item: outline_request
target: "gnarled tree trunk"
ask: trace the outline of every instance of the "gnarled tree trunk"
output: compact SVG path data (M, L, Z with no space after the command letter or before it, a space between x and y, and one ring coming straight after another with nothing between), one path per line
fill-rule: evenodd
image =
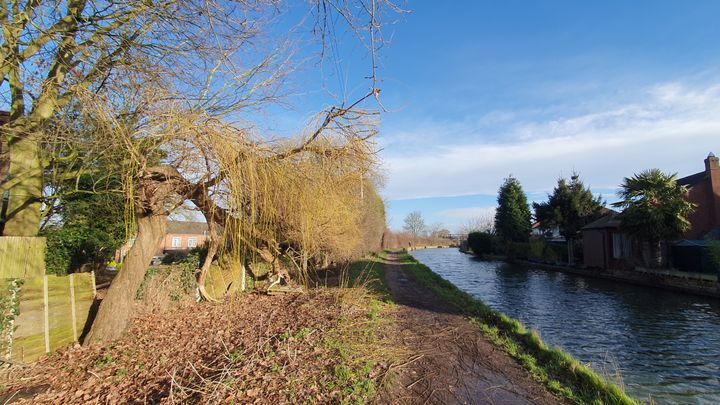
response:
M159 244L166 232L167 216L163 214L149 215L137 215L137 237L126 257L123 267L112 282L107 294L101 304L91 329L85 340L84 344L102 344L117 339L125 330L132 315L136 294L144 278L146 272Z

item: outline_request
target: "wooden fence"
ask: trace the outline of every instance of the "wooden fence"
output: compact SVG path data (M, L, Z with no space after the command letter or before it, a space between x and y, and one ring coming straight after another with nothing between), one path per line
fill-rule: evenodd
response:
M19 315L15 321L16 328L12 338L12 361L21 362L33 361L43 354L53 351L60 347L77 341L82 333L89 315L95 293L94 273L77 273L66 276L47 275L24 280L20 289L19 302Z
M46 242L45 238L39 237L22 237L6 236L0 238L0 279L11 278L16 278L23 279L35 277L42 277L45 273L45 252Z
M94 273L76 273L65 276L45 275L45 239L26 237L0 237L0 298L0 355L4 358L10 357L11 362L30 362L45 354L78 340L82 333L90 313L95 294L95 282ZM19 313L11 318L7 316L13 308L17 308ZM19 287L19 291L10 289L14 285Z

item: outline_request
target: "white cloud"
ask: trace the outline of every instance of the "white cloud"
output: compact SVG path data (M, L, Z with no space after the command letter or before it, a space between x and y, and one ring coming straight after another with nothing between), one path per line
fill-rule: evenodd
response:
M511 174L519 178L527 192L550 191L559 175L576 170L590 187L612 189L621 183L623 178L646 168L657 167L664 171L677 172L682 176L703 170L703 160L710 150L720 154L720 84L699 88L677 83L667 83L650 88L635 101L571 117L555 117L546 121L520 122L494 128L491 134L485 126L464 125L465 137L443 138L442 124L430 125L404 131L403 138L408 138L410 133L427 134L427 139L443 141L425 143L422 134L414 140L426 147L422 152L401 154L389 147L385 152L385 161L389 174L385 195L390 199L477 194L495 194L504 177ZM507 133L502 142L482 140L496 138L497 133ZM458 128L453 128L453 133L459 133Z

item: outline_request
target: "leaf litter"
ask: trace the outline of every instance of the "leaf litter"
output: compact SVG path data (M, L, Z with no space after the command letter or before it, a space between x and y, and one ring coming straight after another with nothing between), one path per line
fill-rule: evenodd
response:
M217 303L189 304L159 312L143 312L137 316L126 334L112 345L105 347L66 347L30 366L12 373L13 379L3 382L2 402L22 404L93 403L154 403L163 404L186 403L318 403L363 402L372 398L387 373L392 357L380 348L393 346L382 343L383 335L372 300L362 294L347 293L355 289L316 289L304 294L279 296L248 294Z

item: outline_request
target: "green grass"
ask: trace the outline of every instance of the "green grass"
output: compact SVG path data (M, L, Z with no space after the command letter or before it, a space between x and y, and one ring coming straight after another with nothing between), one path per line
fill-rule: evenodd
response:
M381 332L387 329L387 323L392 321L386 315L389 308L393 307L390 291L385 279L383 264L375 254L350 264L342 273L340 286L351 287L341 294L341 305L353 312L359 308L363 311L359 317L351 317L341 316L338 328L326 335L324 344L336 354L338 362L332 371L332 380L327 382L327 388L341 390L339 404L362 404L372 402L377 393L377 384L383 385L385 381L378 381L377 376L373 374L379 364L392 362L397 356L397 348L390 347L381 341ZM295 336L305 336L309 331L299 330Z
M481 301L460 290L406 253L399 253L400 262L405 264L405 269L420 283L431 289L437 295L460 312L470 317L471 321L497 346L501 348L525 367L537 381L542 383L552 392L576 404L640 404L631 398L619 387L605 380L591 369L560 349L546 345L536 332L526 330L520 322L492 309Z
M368 256L366 259L360 260L351 263L345 271L344 278L344 285L350 287L359 286L363 285L371 292L376 295L378 299L385 301L389 301L391 296L389 288L385 280L384 269L383 265L376 256Z

